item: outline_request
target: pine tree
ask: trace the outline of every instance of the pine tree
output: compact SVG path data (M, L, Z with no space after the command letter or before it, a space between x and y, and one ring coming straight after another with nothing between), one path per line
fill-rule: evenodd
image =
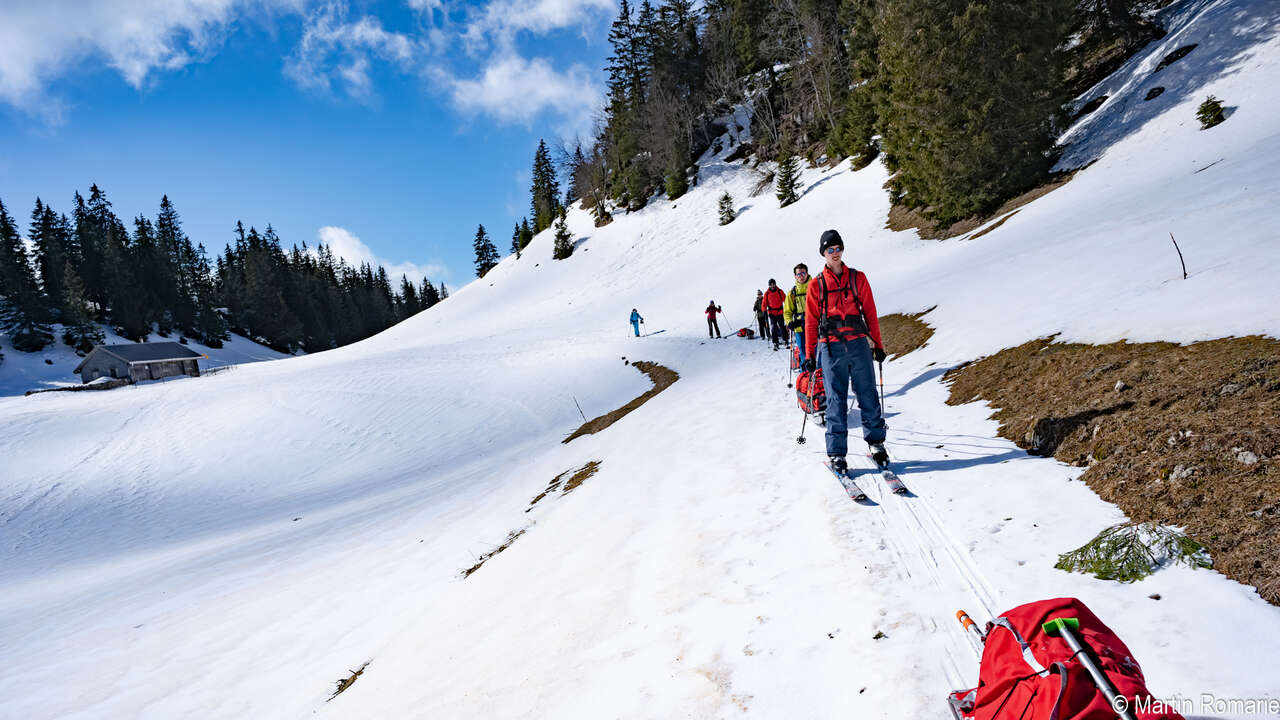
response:
M535 234L550 226L554 220L559 204L560 191L555 169L545 142L541 139L533 161L531 195L532 195L531 210Z
M520 227L517 223L514 227L512 239L511 252L516 255L517 259L521 257L522 243L521 241L522 237Z
M412 282L408 280L406 275L402 275L401 288L399 298L399 305L400 319L403 320L415 315L423 309L418 298L418 294Z
M555 236L553 251L553 259L562 260L569 257L573 254L574 248L572 241L572 235L567 226L567 215L562 208L555 225Z
M726 225L733 221L736 217L736 213L734 205L734 200L727 190L720 198L718 207L719 213L719 225Z
M500 258L495 247L481 224L477 230L473 245L476 256L475 264L477 278L482 277L498 264Z
M881 114L883 148L895 174L890 186L894 199L910 207L927 208L927 215L941 226L995 209L1002 201L1029 189L1045 179L1053 163L1052 149L1061 125L1068 93L1063 78L1066 42L1076 2L1072 0L1047 0L1035 3L1007 0L970 3L957 0L897 0L880 6L875 21L880 40L877 51L887 88Z
M212 348L220 348L229 335L226 320L217 306L216 291L216 277L211 270L204 246L200 243L195 250L195 258L192 265L194 285L196 312L195 324L192 330L195 336L199 338L201 343Z
M675 200L687 192L689 186L687 181L686 168L688 151L681 141L674 143L679 146L673 153L673 163L668 169L665 181L665 189L668 199Z
M61 300L64 294L63 286L64 268L69 259L66 246L69 239L64 236L66 230L53 210L37 198L35 207L32 213L28 236L33 244L39 283L49 303L50 317L59 317L62 311Z
M143 284L142 273L128 233L123 225L117 220L106 228L106 235L103 245L103 276L107 298L108 316L112 325L120 335L135 342L145 342L152 329L148 313L148 300Z
M84 285L70 262L64 264L64 276L62 284L64 293L61 303L63 310L63 343L76 349L78 354L87 354L97 345L105 342L105 337L100 327L94 320Z
M527 218L523 218L520 227L520 245L521 249L526 248L532 240L535 234L534 230L530 226Z
M1211 94L1201 104L1198 108L1196 115L1197 119L1200 121L1202 130L1208 129L1217 125L1225 121L1224 109L1220 101Z
M163 284L156 291L159 301L171 319L172 324L196 335L198 295L197 288L198 258L190 240L183 231L178 213L167 195L162 195L160 210L155 223L156 251L154 264L157 281Z
M780 207L785 207L799 200L798 192L800 188L799 173L799 162L795 154L788 136L784 134L781 146L779 157L776 184L776 195L780 203Z
M41 292L23 242L18 232L17 227L4 205L0 201L0 297L0 328L8 332L11 343L15 349L24 352L40 351L54 340L48 324L48 301Z
M424 310L430 308L441 301L441 297L439 291L428 279L424 278L423 281L420 296Z

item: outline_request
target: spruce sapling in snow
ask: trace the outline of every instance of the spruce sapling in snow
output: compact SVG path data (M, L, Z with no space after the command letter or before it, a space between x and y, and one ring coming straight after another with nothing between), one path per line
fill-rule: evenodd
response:
M1196 116L1201 124L1201 129L1208 129L1225 121L1224 109L1220 101L1211 95L1199 106Z
M726 225L733 221L736 217L734 206L734 202L732 196L726 191L721 197L719 201L719 225Z
M521 239L522 239L520 227L518 224L514 226L512 241L511 252L516 255L517 259L520 259L522 247Z
M473 245L476 255L475 261L477 277L482 277L498 263L499 255L481 223L478 228Z
M776 195L780 203L780 207L785 207L798 200L797 192L800 187L798 176L799 171L798 160L793 151L789 138L784 136L780 151L777 175Z
M562 207L555 225L555 240L554 245L553 258L559 260L565 259L571 256L574 250L572 242L572 235L567 226L567 215Z

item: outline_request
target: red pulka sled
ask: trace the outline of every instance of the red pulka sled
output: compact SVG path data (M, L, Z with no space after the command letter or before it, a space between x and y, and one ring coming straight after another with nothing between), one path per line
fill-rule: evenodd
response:
M956 612L961 624L979 638L983 647L978 687L949 694L948 701L955 720L1165 720L1184 720L1182 716L1152 698L1141 669L1125 644L1080 601L1069 597L1032 602L1012 609L988 623L984 632L963 610Z

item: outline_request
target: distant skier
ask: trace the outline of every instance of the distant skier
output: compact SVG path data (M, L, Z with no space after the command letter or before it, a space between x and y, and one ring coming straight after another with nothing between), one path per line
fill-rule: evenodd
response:
M769 279L768 288L764 293L762 306L769 317L770 325L770 330L775 352L779 347L779 343L784 342L789 349L790 339L784 325L783 314L783 307L785 300L785 293L778 287L775 279Z
M722 313L723 311L721 307L715 304L715 300L711 300L705 310L708 326L709 337L721 338L721 335L717 320L717 313Z
M784 321L787 327L794 335L796 346L799 352L801 363L806 358L804 338L804 331L806 292L810 279L808 273L807 265L800 263L793 269L795 284L787 295L784 305L783 312Z
M630 316L630 322L633 328L634 333L636 337L640 337L640 325L644 323L644 320L634 307Z
M768 317L763 307L763 291L758 289L753 308L760 330L761 339L766 341L770 340L768 322Z
M847 472L847 399L851 381L858 402L864 437L877 464L887 463L888 459L884 446L887 430L877 392L873 361L882 362L885 357L872 290L865 275L842 263L843 242L837 230L828 230L820 237L820 252L825 258L824 270L807 285L804 338L806 346L805 370L813 371L815 364L822 366L827 402L826 449L834 468L841 473Z

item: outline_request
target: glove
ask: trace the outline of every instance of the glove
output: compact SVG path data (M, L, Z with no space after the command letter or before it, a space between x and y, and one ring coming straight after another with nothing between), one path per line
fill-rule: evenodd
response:
M794 320L788 324L788 328L794 331L800 331L802 327L802 323L798 320Z
M814 360L810 359L805 359L801 365L801 369L805 372L813 372L816 366Z
M884 361L887 357L886 352L881 348L877 347L873 349L873 356L876 362L880 363Z

